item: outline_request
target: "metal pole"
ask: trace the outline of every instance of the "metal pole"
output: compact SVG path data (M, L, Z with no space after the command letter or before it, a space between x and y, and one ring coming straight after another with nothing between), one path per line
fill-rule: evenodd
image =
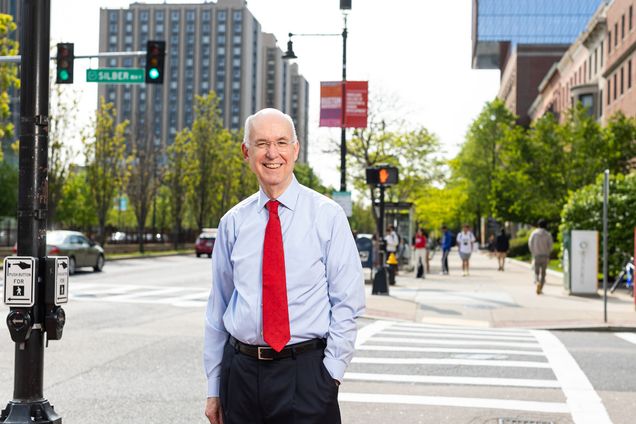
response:
M344 18L344 28L342 33L343 47L342 81L341 114L341 143L340 147L341 161L341 168L340 191L342 192L346 191L346 156L347 152L346 139L345 117L346 101L346 59L347 27L347 16L345 13Z
M609 170L605 170L604 174L603 195L604 196L603 203L603 279L604 301L604 322L607 323L607 297L608 275L608 206L609 184Z
M44 285L46 246L46 223L48 194L47 190L49 78L50 0L23 0L21 61L19 172L18 227L18 255L38 258L33 307L30 312L34 324L29 339L15 345L14 398L0 416L0 423L61 423L61 419L43 396L44 338Z

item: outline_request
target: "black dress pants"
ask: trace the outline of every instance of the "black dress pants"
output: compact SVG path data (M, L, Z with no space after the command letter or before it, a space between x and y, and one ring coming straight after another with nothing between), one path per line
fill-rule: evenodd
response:
M324 353L322 349L304 352L293 357L268 361L254 358L236 351L230 344L226 343L221 366L220 397L223 412L224 424L340 424L341 420L337 398L338 387L323 364Z

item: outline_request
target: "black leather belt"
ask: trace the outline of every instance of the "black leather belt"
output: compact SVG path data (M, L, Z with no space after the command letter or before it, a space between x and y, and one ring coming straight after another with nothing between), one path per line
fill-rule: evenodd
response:
M229 340L230 345L236 349L240 353L250 356L259 360L273 360L287 358L309 351L323 349L326 347L326 342L322 339L315 339L287 346L279 352L277 352L269 346L256 346L243 343L231 336L230 335Z

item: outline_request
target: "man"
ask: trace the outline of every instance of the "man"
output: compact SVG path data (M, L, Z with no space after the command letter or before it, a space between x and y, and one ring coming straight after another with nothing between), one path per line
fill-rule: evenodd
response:
M547 230L547 221L541 218L538 222L538 228L531 233L528 243L529 249L533 258L536 290L536 294L541 294L545 281L546 271L553 245L553 240L552 236Z
M387 228L385 238L387 252L388 254L392 253L396 254L398 248L399 242L399 238L393 226L389 225Z
M470 228L469 224L464 224L462 231L458 234L456 239L459 253L460 257L462 261L462 266L463 276L469 276L469 265L470 257L473 251L474 245L476 239Z
M291 117L275 109L264 109L246 119L242 153L259 182L260 190L234 207L221 219L212 259L213 284L206 311L204 361L208 384L208 395L205 412L211 424L234 424L341 423L337 400L338 387L353 354L356 335L356 319L364 310L364 282L358 251L344 212L335 202L299 184L292 173L299 153L299 146Z
M498 271L504 271L505 261L507 254L509 250L509 237L504 228L502 227L499 234L496 239L495 246L496 254L498 261L498 266L499 264Z
M452 247L452 235L446 226L442 226L442 238L441 242L442 254L441 262L442 268L442 274L448 275L449 273L448 258L450 251Z
M427 239L422 228L418 228L418 229L413 239L413 246L415 262L416 278L425 278L426 268L428 260L427 255Z

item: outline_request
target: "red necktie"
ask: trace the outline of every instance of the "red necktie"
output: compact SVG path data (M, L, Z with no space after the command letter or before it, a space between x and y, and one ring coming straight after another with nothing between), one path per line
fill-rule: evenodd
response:
M269 213L269 217L265 232L263 255L262 274L263 320L263 335L265 342L278 352L282 350L290 339L285 266L281 226L278 211L279 201L268 201L267 206Z

